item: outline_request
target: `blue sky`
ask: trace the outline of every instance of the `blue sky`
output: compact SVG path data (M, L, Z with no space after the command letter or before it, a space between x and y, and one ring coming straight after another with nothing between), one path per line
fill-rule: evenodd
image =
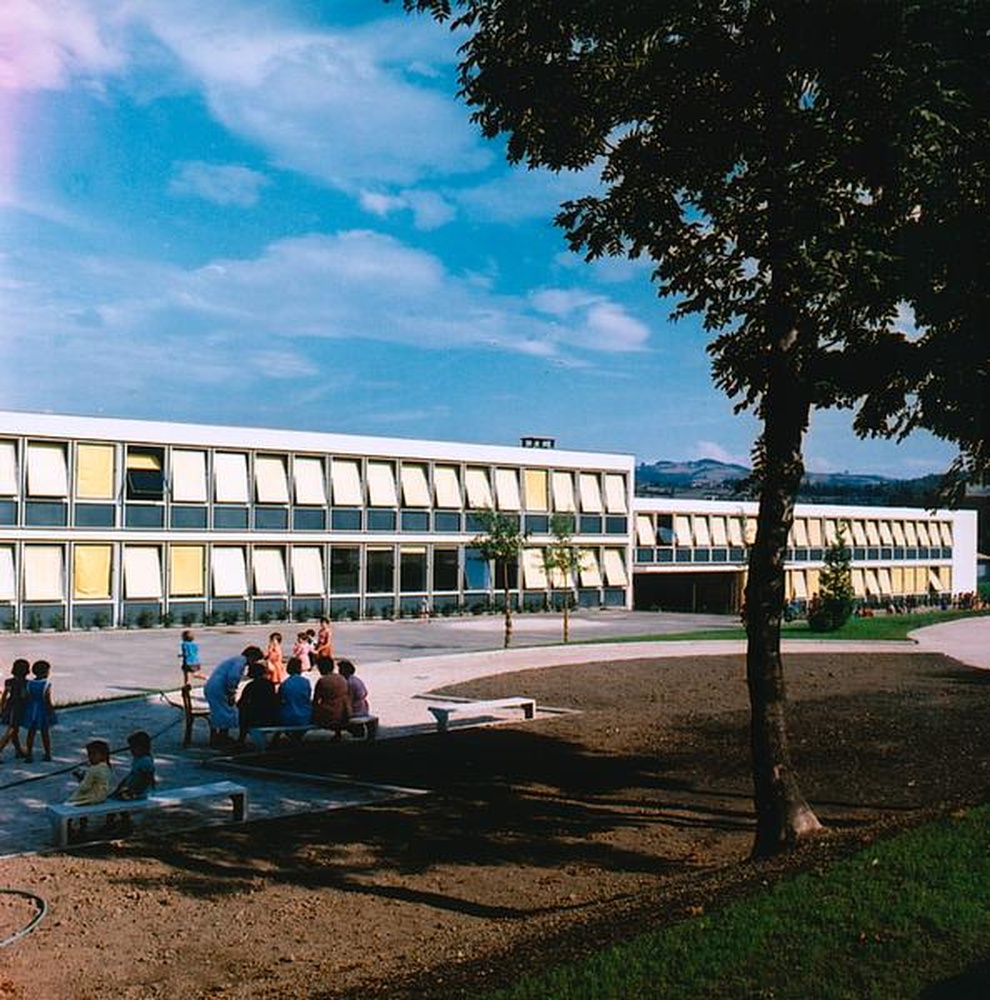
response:
M669 305L657 300L646 264L615 260L589 266L571 253L550 221L560 201L592 189L595 177L534 172L506 166L500 145L481 140L455 96L456 40L442 27L371 0L268 0L2 0L0 24L0 409L22 409L503 443L527 434L553 435L563 447L631 452L642 460L709 457L746 462L756 425L711 386L704 335L696 321L668 322ZM925 435L899 445L856 441L846 412L817 415L807 445L808 468L916 475L945 468L951 449Z

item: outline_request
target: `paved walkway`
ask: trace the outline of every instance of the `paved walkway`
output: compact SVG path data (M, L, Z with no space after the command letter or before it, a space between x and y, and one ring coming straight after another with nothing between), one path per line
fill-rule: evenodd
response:
M193 748L181 749L181 713L156 694L61 709L59 725L53 729L54 761L39 763L40 745L31 766L15 760L8 747L0 771L0 856L46 847L51 840L44 805L64 799L74 784L69 771L81 761L81 749L87 740L100 736L119 749L130 731L141 727L153 734L160 784L173 787L230 777L249 787L252 816L258 818L349 806L399 794L401 790L277 779L265 775L221 773L210 766L217 756L205 747L205 724L197 723ZM428 643L457 648L459 638L469 651L361 662L360 672L369 686L373 709L382 721L381 738L419 733L437 739L426 693L449 684L496 673L602 660L701 656L743 651L742 641L636 642L474 650L478 631L486 628L489 645L501 633L487 621L464 630L462 623L380 623L362 637L366 648L398 646L406 653L409 629ZM52 682L59 697L64 689L82 692L97 686L96 677L109 671L115 681L109 691L119 695L130 686L147 691L144 681L153 669L155 678L177 678L178 670L160 665L178 636L160 632L77 636L16 637L4 642L4 657L39 655L43 639L56 666ZM913 641L873 643L804 640L784 642L785 651L852 651L942 652L972 666L990 669L990 616L935 626L912 634ZM591 632L633 635L659 631L657 616L609 615L607 629L592 615L577 623L576 635ZM203 647L217 647L217 657L257 639L256 630L218 631ZM74 673L74 683L67 685L64 663L96 649L115 654L90 670ZM518 642L527 641L527 625L531 634L543 638L549 622L523 619L517 628ZM201 809L192 819L197 822L219 820L225 815L222 806ZM339 648L348 654L358 643L348 634L346 647L342 628L338 633ZM126 751L114 756L116 773L126 772ZM684 622L674 620L666 631L684 631ZM151 668L142 654L154 652ZM27 649L37 641L37 654Z

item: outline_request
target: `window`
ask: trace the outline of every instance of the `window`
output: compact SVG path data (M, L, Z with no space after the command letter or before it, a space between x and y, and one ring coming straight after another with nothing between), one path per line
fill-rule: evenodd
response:
M33 497L67 497L68 489L65 447L60 444L29 443L27 458L27 494Z
M600 487L600 480L597 474L581 472L579 476L579 491L582 511L588 513L601 513L603 509Z
M455 533L461 531L461 517L460 513L451 511L437 511L434 515L434 531L440 533Z
M242 530L248 528L248 507L227 507L215 506L213 513L213 523L215 529L224 530Z
M159 506L153 506L129 504L125 506L124 519L125 528L162 528L164 523L164 508Z
M495 481L497 506L500 511L518 511L521 507L518 472L514 469L498 468L495 471Z
M673 546L675 539L673 527L673 517L669 514L659 514L657 517L657 546Z
M372 508L367 511L367 529L369 532L376 531L394 531L396 524L396 512L393 510Z
M295 507L293 511L292 521L294 531L323 531L326 527L326 512L324 508L308 507Z
M605 549L603 553L603 559L606 582L608 586L618 586L623 587L627 586L628 581L625 562L625 554L622 550L614 549Z
M326 494L323 461L317 457L301 457L297 456L294 461L293 467L295 486L295 502L300 505L319 506L326 506L327 501Z
M19 492L17 461L17 447L15 441L0 441L0 496L16 496Z
M23 549L24 593L24 601L61 601L64 597L64 565L63 550L61 546L29 546Z
M293 592L297 595L321 595L324 591L324 577L322 551L319 547L308 547L296 546L291 549L291 559L293 582Z
M368 461L367 472L369 492L369 505L375 507L396 507L398 503L393 465L389 463Z
M4 499L0 501L0 525L9 526L17 525L17 502L13 500Z
M434 474L435 505L439 508L459 510L462 506L460 485L456 468L448 466L435 466Z
M452 549L436 548L433 554L433 591L456 591L458 587L458 549Z
M246 454L219 452L214 457L215 499L218 503L245 504L249 502L247 467L247 458Z
M720 547L724 547L728 545L728 539L724 517L713 515L709 519L711 530L711 544Z
M580 514L579 519L579 533L584 534L598 534L602 533L602 518L597 515Z
M548 514L529 514L525 516L525 530L531 534L548 534L550 530L549 523L550 519Z
M627 512L626 481L624 476L618 474L606 473L605 478L606 512L613 514L623 514Z
M473 509L484 509L493 507L493 498L489 481L487 471L480 468L467 468L466 473L466 488L469 507Z
M536 469L525 469L524 474L525 502L525 509L535 511L545 511L549 510L548 485L548 475L546 470Z
M254 512L255 529L268 531L277 530L288 530L288 509L283 507L267 507L257 506Z
M126 457L126 496L128 500L161 501L164 497L165 484L163 468L163 449L151 449L129 448Z
M205 548L199 545L172 545L169 552L170 580L169 592L172 597L196 597L204 595Z
M289 495L285 460L282 456L257 455L254 464L256 501L260 504L289 504Z
M14 550L12 546L1 546L0 551L0 601L12 601L16 599L16 577L14 557Z
M403 501L403 505L407 507L430 507L430 493L425 466L403 464L401 471L401 477Z
M674 515L674 531L677 545L683 547L691 547L693 544L693 538L691 530L690 518L685 515Z
M25 505L24 522L26 526L37 527L58 527L65 526L67 522L67 506L64 502L52 501L27 501Z
M490 586L490 565L477 549L469 547L465 549L464 576L464 586L466 590L488 590Z
M368 547L367 552L366 579L366 592L370 594L379 593L390 593L394 592L395 556L393 548L380 548Z
M76 449L76 465L75 496L80 499L109 500L114 498L114 456L115 450L113 445L80 443Z
M77 504L74 509L74 522L76 527L113 527L115 523L115 507L111 504Z
M360 550L356 547L345 547L335 546L331 548L330 561L331 594L351 594L358 593L360 588Z
M626 534L628 530L628 522L626 517L622 516L606 516L605 521L605 534Z
M288 590L283 549L279 548L258 547L253 550L252 563L254 579L254 592L258 595L284 595Z
M245 554L243 547L225 547L215 546L212 551L213 593L218 597L243 597L248 593Z
M362 513L360 509L333 509L331 515L331 526L332 530L341 531L360 531L362 523Z
M124 594L127 599L160 599L162 595L160 552L158 546L125 546L123 556L124 584Z
M576 512L573 475L566 471L553 471L551 478L551 485L554 507L555 511L572 513Z
M341 506L363 506L363 493L361 483L359 462L352 459L333 459L331 466L331 481L333 504Z
M203 504L207 503L206 452L200 451L173 449L171 455L172 468L171 487L173 502Z
M111 594L111 570L112 550L110 545L94 545L78 544L73 547L73 597L78 600L107 599Z
M178 529L206 529L208 522L208 508L204 506L190 506L188 507L173 507L170 513L171 527ZM77 507L77 520L79 507Z
M525 588L545 590L548 585L546 570L543 560L543 550L536 548L523 549L522 556L523 580Z
M596 588L601 586L602 580L596 551L591 549L580 549L579 554L579 578L581 586Z
M407 532L429 532L430 516L428 511L420 510L403 510L400 515L401 521L401 530Z
M401 547L400 552L400 590L405 593L427 591L427 551L425 547Z

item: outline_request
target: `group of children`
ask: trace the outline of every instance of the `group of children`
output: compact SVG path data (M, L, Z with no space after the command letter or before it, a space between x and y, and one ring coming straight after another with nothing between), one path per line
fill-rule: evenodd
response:
M36 734L40 731L45 761L52 761L50 729L57 721L49 678L51 666L47 660L38 660L31 666L26 659L19 658L13 662L10 675L5 681L0 706L0 722L4 727L3 735L0 739L0 755L8 744L13 744L16 757L28 763L33 762L33 750ZM26 731L26 748L21 745L20 734L22 729Z

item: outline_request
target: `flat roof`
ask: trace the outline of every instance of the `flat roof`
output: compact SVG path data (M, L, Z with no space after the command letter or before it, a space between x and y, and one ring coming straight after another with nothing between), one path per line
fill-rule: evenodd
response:
M68 438L92 441L123 441L136 444L196 446L287 452L313 452L346 455L363 455L444 461L455 460L490 464L500 462L546 468L565 466L632 472L635 463L633 454L483 444L249 427L57 414L48 412L0 411L0 434L45 438Z

